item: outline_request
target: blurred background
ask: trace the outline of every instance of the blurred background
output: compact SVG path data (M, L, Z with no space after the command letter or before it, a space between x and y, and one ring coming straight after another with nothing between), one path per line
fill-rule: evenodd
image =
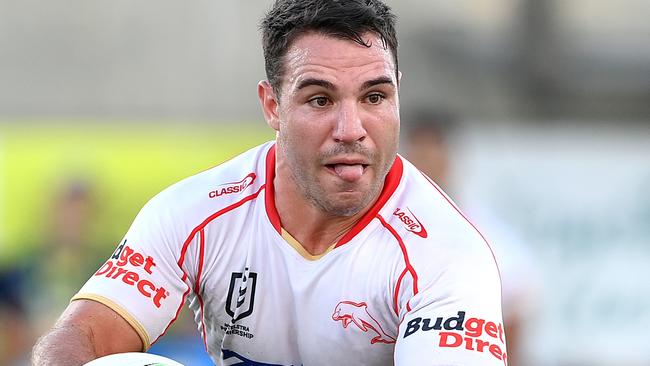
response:
M401 151L444 187L494 246L501 269L511 365L650 365L650 84L650 0L473 0L442 1L388 0L399 17L402 123ZM25 365L36 337L50 327L73 294L114 249L142 205L158 191L180 179L208 168L274 136L263 120L256 96L256 83L264 77L258 22L271 1L66 1L0 0L0 365ZM166 354L189 365L209 364L187 313L151 352Z

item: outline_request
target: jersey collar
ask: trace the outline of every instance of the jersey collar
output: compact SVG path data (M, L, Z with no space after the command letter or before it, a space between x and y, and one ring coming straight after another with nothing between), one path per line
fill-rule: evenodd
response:
M335 248L342 246L351 240L371 222L395 191L398 186L402 176L403 170L403 163L398 154L395 160L385 179L382 191L376 201L370 209L336 244ZM274 192L274 187L273 183L275 175L276 147L274 143L267 153L266 160L266 173L265 175L266 183L265 205L267 214L272 225L280 235L282 232L282 226L280 218L275 205Z

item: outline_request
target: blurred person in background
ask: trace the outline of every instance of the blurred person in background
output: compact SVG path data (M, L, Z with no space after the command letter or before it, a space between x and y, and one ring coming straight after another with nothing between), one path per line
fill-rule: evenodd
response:
M54 192L49 209L45 208L45 238L31 255L24 271L24 281L15 284L16 292L21 292L23 296L15 301L21 300L29 316L23 331L25 340L19 344L21 333L17 332L12 350L20 360L25 361L29 358L29 350L36 340L35 334L41 334L53 325L57 318L69 303L71 297L88 278L92 275L105 259L105 249L110 239L95 238L92 226L97 224L96 219L102 207L98 206L98 195L92 182L82 178L68 177ZM192 317L183 311L169 332L169 337L155 346L153 352L172 357L189 365L207 365L208 359L202 347L189 347L199 341ZM17 317L11 324L18 326L21 318Z
M169 187L147 203L108 260L79 291L54 328L34 346L35 365L78 365L110 353L146 350L165 333L186 301L194 312L206 347L216 364L405 365L507 365L501 310L499 275L494 258L484 240L448 200L411 164L396 154L399 138L399 79L394 13L382 1L277 0L262 23L267 79L258 83L258 95L266 122L276 133L276 140L259 145L225 163Z
M95 214L98 210L93 184L87 180L69 176L53 191L50 207L44 209L45 228L42 241L36 247L36 251L30 256L31 260L28 264L29 269L29 284L27 301L31 318L37 335L41 333L51 326L59 314L68 304L70 295L90 276L101 262L102 258L99 254L100 246L92 240L91 225L95 224Z
M23 269L12 265L2 265L0 268L0 359L3 365L12 366L22 364L19 362L26 362L26 355L33 341L32 340L30 330L30 325L23 293L25 278L25 273Z
M475 224L490 244L495 254L501 275L502 287L503 314L508 348L509 366L528 365L524 343L526 327L534 315L539 279L534 260L528 251L525 243L519 236L514 228L508 225L487 209L461 200L460 207L474 225ZM446 192L454 192L452 179L453 161L451 157L449 141L454 135L460 121L457 115L447 108L441 107L419 107L406 114L404 124L405 132L402 147L405 156L426 175L432 179Z
M2 360L8 365L22 365L27 363L31 346L36 341L36 335L40 334L50 327L69 302L69 298L96 268L101 262L101 257L97 255L97 247L90 238L90 226L93 222L96 208L92 184L82 179L70 177L52 191L52 201L46 201L42 211L43 229L40 242L34 244L20 243L34 250L25 255L13 269L0 274L0 340ZM35 228L41 226L36 222Z

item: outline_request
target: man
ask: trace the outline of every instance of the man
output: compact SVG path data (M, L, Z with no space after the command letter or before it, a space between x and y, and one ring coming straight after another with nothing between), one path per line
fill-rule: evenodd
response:
M488 245L444 194L409 163L397 155L399 120L397 49L393 13L379 0L278 0L262 22L267 79L257 86L266 122L277 131L277 140L253 149L213 169L180 182L157 195L142 210L112 256L82 288L51 332L34 348L35 365L76 365L106 354L147 349L173 321L186 300L193 311L208 352L217 364L264 365L497 365L506 363L498 271Z

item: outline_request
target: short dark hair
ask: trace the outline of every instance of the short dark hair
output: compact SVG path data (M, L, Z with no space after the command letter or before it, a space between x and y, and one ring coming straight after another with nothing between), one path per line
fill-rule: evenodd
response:
M361 37L365 32L374 32L380 37L384 47L389 49L392 53L397 74L397 37L395 28L396 18L389 7L380 0L276 0L273 6L262 20L261 25L266 76L274 91L278 96L284 71L283 66L283 58L294 39L298 36L307 32L312 31L339 38L352 40L367 47L372 45Z

